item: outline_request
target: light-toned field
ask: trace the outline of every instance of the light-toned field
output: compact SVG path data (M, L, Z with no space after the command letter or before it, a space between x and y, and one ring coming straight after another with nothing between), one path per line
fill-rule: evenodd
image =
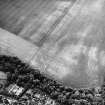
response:
M3 25L0 26L12 33L10 33L1 31L0 35L1 37L0 42L3 43L1 47L7 43L8 43L10 52L12 52L16 55L21 59L29 62L31 66L40 68L41 72L43 72L63 83L70 86L77 87L89 87L99 85L101 85L105 71L105 42L105 12L104 14L105 6L105 0L78 0L74 2L72 1L63 1L36 0L32 0L29 4L28 0L25 2L21 2L25 0L23 0L19 3L19 1L15 0L15 2L11 2L7 4L1 1L2 7L0 21ZM6 5L7 9L3 9ZM24 6L20 5L20 4L24 4ZM3 21L4 19L5 17L5 21ZM14 34L18 36L14 36Z

